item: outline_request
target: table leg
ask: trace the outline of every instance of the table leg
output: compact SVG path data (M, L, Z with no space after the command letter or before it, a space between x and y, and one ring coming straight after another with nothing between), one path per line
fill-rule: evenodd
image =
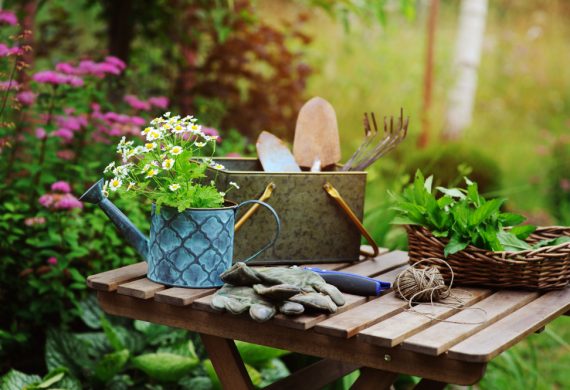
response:
M414 388L414 390L444 390L447 385L447 383L440 382L427 379L423 378Z
M249 390L253 389L253 385L233 340L223 338L204 334L200 334L202 341L214 368L224 389L239 390Z
M360 375L356 381L351 388L351 390L376 390L389 389L398 376L399 374L365 367L360 369Z

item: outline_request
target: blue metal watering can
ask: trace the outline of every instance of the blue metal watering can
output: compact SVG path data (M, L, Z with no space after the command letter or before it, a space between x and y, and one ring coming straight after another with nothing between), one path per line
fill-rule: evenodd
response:
M274 245L279 235L281 225L276 211L266 203L256 200L248 200L241 203L213 209L187 209L182 212L170 207L161 206L160 213L156 212L155 204L152 208L150 238L146 237L102 192L104 179L101 179L83 194L79 200L98 205L116 226L124 237L148 263L147 277L152 281L171 286L198 288L218 287L223 285L220 274L231 267L233 260L233 249L235 216L240 207L254 203L266 207L272 214L276 222L275 234L272 240L243 262L251 260Z

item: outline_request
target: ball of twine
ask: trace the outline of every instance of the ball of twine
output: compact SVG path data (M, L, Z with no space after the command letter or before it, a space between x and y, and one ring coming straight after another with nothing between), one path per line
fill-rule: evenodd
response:
M453 280L453 271L448 263L443 260L435 258L429 258L418 262L402 271L395 280L396 294L410 303L415 301L420 302L436 302L449 297ZM419 267L425 261L436 261L444 264L451 270L451 280L449 286L446 286L445 281L437 266L433 265Z

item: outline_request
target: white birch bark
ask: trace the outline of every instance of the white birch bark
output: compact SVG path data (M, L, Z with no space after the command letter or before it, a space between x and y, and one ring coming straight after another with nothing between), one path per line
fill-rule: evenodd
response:
M461 3L454 62L455 83L449 94L444 133L444 138L455 139L460 138L465 127L471 124L478 77L478 68L480 63L485 27L487 11L487 0L462 0Z

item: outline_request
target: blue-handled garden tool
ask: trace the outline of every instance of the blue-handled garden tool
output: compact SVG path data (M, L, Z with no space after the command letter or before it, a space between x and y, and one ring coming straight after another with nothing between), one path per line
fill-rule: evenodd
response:
M379 296L384 291L391 288L391 283L382 281L356 274L348 273L339 271L325 270L313 267L303 267L306 269L318 274L328 283L335 286L343 292L362 296Z

